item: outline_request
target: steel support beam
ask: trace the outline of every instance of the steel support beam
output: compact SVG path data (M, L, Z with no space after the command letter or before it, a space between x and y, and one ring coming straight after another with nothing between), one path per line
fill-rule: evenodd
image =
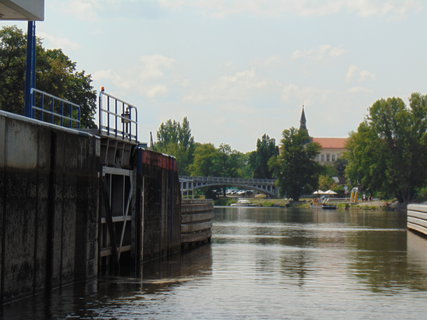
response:
M25 97L25 116L32 118L32 100L31 89L36 87L36 35L35 31L36 29L35 25L35 21L28 21L27 42L26 74Z

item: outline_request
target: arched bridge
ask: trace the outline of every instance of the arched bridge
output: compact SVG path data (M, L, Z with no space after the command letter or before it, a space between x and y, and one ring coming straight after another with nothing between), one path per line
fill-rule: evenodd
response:
M180 176L179 179L182 193L189 192L199 188L221 186L230 186L237 187L245 189L253 190L261 192L273 197L278 197L278 190L275 184L275 179L246 179L240 178L218 177L200 177L184 176Z

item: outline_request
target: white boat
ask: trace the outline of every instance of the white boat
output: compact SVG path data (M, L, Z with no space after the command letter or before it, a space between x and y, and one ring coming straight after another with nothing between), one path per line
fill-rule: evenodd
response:
M256 206L249 201L250 200L244 199L237 199L239 200L235 203L232 203L231 206L245 207L249 207Z

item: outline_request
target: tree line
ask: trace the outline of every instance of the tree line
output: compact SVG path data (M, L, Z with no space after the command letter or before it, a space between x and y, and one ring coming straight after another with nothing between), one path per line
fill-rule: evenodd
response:
M350 133L344 157L335 161L333 166L322 166L315 161L321 147L312 141L306 129L289 128L284 130L279 144L272 138L265 134L256 141L256 150L244 154L223 143L216 148L212 143L197 143L191 133L190 124L186 116L182 121L168 120L160 125L155 143L151 146L153 150L173 155L177 158L180 175L214 176L275 179L281 194L296 200L318 188L343 192L344 186L357 187L364 192L384 198L395 198L401 202L407 202L417 198L425 199L427 195L427 96L419 93L412 93L407 106L401 98L395 97L376 101L368 110L368 114L355 131ZM36 77L37 88L81 106L81 127L92 128L96 127L95 117L96 107L96 92L93 88L91 76L84 71L78 71L75 63L59 49L45 49L38 38L36 48ZM26 51L26 35L15 26L7 26L0 29L0 109L20 114L24 114L24 94Z
M356 131L350 133L344 157L339 159L331 166L323 166L314 160L321 150L320 145L312 141L306 129L289 128L283 131L280 144L276 145L275 139L265 134L256 141L256 150L248 153L241 153L225 143L217 147L210 143L197 143L192 136L188 119L184 118L181 124L175 121L169 120L161 125L157 135L158 142L153 145L153 150L169 153L176 156L181 175L206 176L216 176L275 179L281 194L296 200L303 195L311 194L317 188L334 190L343 194L345 184L347 188L358 187L360 192L388 199L395 198L400 202L406 202L416 199L425 199L427 195L427 124L427 96L416 93L412 93L408 107L401 98L378 99L368 110L368 114Z

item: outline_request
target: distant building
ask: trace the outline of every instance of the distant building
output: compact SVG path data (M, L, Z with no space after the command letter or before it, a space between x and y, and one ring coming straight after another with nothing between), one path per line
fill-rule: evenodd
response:
M348 138L324 138L312 137L313 142L319 143L321 147L321 151L317 156L315 160L323 165L327 164L331 164L343 156L343 154L346 150L345 146Z
M323 165L328 165L328 164L332 165L337 159L341 158L346 150L346 145L348 138L329 138L311 137L311 141L318 143L321 147L321 151L317 156L315 160ZM305 113L303 106L300 122L300 130L304 130L308 132Z

